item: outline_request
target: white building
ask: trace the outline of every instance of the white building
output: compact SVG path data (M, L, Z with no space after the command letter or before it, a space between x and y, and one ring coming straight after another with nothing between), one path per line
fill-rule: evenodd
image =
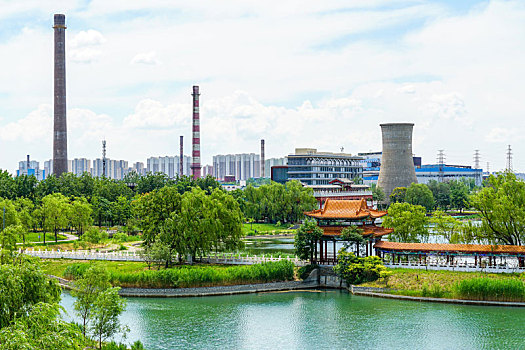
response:
M91 160L89 160L85 158L76 158L72 160L71 172L76 175L81 175L86 172L91 173Z
M147 159L147 163L146 172L148 173L150 172L154 174L157 173L162 173L166 174L169 178L173 178L177 177L180 173L180 156L166 156L164 157L151 157ZM190 176L191 174L191 157L187 156L183 156L183 175Z
M227 176L235 176L235 180L246 180L250 178L256 178L260 177L260 155L253 153L248 154L239 154L217 155L213 157L213 165L214 177L219 180L223 180Z

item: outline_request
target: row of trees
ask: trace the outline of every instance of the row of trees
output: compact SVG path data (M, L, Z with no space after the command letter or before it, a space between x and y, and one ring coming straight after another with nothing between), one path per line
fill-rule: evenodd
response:
M289 181L285 185L274 182L257 187L249 185L243 190L234 191L233 195L237 200L246 218L255 220L255 221L291 223L297 222L304 217L303 212L315 209L317 203L311 188L303 187L299 181Z
M462 222L446 214L440 210L434 211L431 217L426 216L427 208L418 204L411 204L409 199L404 202L390 204L388 214L383 221L383 226L395 229L394 233L390 235L388 239L405 242L426 242L429 237L429 228L433 229L434 233L441 235L448 243L483 243L521 245L525 242L525 182L517 179L515 175L507 172L496 176L490 176L485 187L468 196L467 200L470 206L479 211L481 218L481 226L476 226L470 221Z
M404 187L398 187L393 190L390 196L391 203L400 203L404 202L416 205L422 205L427 211L438 209L444 210L453 209L462 210L470 206L469 200L469 196L474 188L469 187L469 182L455 180L448 182L438 182L433 180L426 184L411 184L408 188Z

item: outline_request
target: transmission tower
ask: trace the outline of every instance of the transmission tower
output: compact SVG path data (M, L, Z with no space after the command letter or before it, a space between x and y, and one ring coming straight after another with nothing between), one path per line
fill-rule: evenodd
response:
M474 169L479 169L480 167L480 155L479 150L475 150L474 157Z
M507 161L506 170L510 172L512 172L512 152L511 145L508 145L507 152Z
M445 157L444 150L438 150L437 162L438 164L439 172L438 176L439 180L439 182L443 182L444 178L444 171Z
M105 177L106 177L106 140L103 140L102 143L102 176Z

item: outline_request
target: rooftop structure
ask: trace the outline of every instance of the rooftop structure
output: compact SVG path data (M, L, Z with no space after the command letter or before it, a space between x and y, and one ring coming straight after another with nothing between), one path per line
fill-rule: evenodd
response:
M340 179L331 180L328 185L306 185L306 187L312 188L314 192L314 196L319 203L321 208L324 202L329 199L352 200L358 200L363 198L371 203L372 199L372 193L368 185L356 184L351 180L347 178Z
M387 124L381 124L382 136L382 151L381 166L377 185L383 189L387 202L389 201L389 197L395 187L408 187L412 183L417 183L416 175L412 157L412 141L413 123L389 123Z
M307 185L320 185L327 184L332 180L338 178L345 178L350 179L362 177L363 169L361 162L362 158L345 153L319 152L315 149L309 148L296 148L295 153L288 156L288 180L297 180Z

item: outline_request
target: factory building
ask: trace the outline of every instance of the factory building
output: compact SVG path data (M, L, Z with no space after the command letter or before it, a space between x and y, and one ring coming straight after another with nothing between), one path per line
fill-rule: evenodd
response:
M287 168L288 180L297 180L307 185L327 185L331 181L335 179L352 179L362 177L363 171L362 157L344 153L318 152L317 149L309 148L296 148L295 153L288 156Z
M38 161L30 160L28 154L27 159L27 160L19 162L19 167L17 171L16 172L17 176L26 175L31 176L35 176L38 180L42 180L46 178L46 174L45 170L40 169L40 164Z
M453 180L470 179L474 180L476 186L481 186L483 178L483 169L474 169L470 166L437 164L431 164L427 165L423 165L415 170L418 182L426 184L433 180L440 182L449 182Z

